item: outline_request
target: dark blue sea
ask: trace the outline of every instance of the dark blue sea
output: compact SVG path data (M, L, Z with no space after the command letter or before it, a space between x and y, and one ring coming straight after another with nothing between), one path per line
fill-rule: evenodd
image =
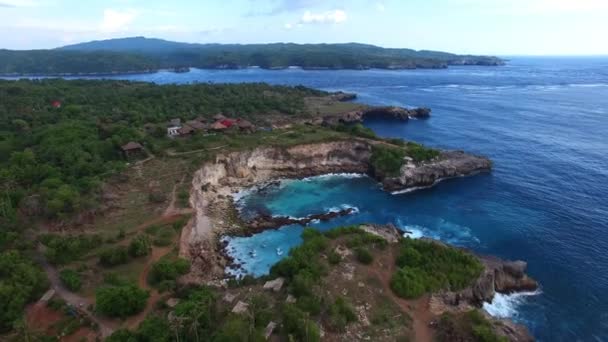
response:
M504 67L454 67L444 70L384 71L305 71L297 69L270 71L255 69L228 71L193 71L185 74L161 73L120 77L161 83L208 82L267 82L279 84L298 84L330 90L340 90L357 93L361 102L380 105L427 106L433 110L430 120L411 120L406 123L371 121L365 124L381 136L400 137L440 148L460 149L490 157L496 166L492 173L444 181L433 188L399 195L384 194L371 179L352 175L326 176L297 181L285 181L271 191L260 194L253 191L242 194L239 202L245 215L261 208L276 214L299 216L347 206L357 208L356 213L319 226L323 230L335 225L362 222L393 223L417 236L431 236L484 253L510 259L521 259L529 262L529 273L543 285L539 293L516 296L501 296L485 308L495 315L508 316L526 324L537 338L543 341L608 341L608 58L514 58ZM246 272L263 275L273 263L285 256L290 247L298 244L301 227L286 227L277 231L268 231L249 238L230 239L231 253L244 260ZM254 249L256 257L249 256Z

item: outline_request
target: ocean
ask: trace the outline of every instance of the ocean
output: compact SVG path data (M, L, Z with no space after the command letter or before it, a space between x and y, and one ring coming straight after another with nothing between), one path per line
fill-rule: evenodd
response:
M431 119L398 123L374 120L364 123L379 135L413 140L433 147L462 150L490 157L494 162L494 172L444 181L432 188L399 195L386 194L370 178L354 175L337 175L298 180L286 180L270 191L261 194L251 191L243 193L238 203L245 216L261 208L275 214L299 216L347 206L356 208L355 213L314 227L325 230L337 225L365 222L393 223L415 236L429 236L485 254L528 261L529 274L540 282L542 287L538 293L499 297L485 308L493 315L509 317L528 326L536 338L543 341L608 341L608 58L535 58L513 57L504 67L453 67L443 70L306 71L298 69L273 71L254 69L213 71L196 69L184 74L166 72L112 77L161 83L213 82L267 82L277 84L299 84L329 90L339 90L358 93L360 102L377 105L428 106L433 110ZM288 254L289 248L299 243L302 227L292 226L243 238L229 239L229 252L244 262L244 271L257 275L265 274L271 265Z

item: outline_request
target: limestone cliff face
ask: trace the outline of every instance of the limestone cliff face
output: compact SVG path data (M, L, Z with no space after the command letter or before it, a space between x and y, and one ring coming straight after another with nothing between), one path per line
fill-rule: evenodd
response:
M199 184L228 184L238 186L245 186L279 177L298 178L331 173L366 173L371 175L379 181L387 191L396 191L419 187L431 186L442 179L469 175L477 172L490 170L492 166L490 160L486 158L467 154L459 151L452 151L442 152L440 156L431 161L419 163L406 160L398 177L387 178L381 175L374 175L370 162L372 145L378 142L359 139L322 143L300 145L288 148L276 147L268 147L218 156L214 164L206 164L197 173L196 177L200 178Z
M280 177L303 177L336 172L363 173L368 172L368 164L371 154L371 145L366 142L354 140L301 145L287 148L277 147L259 148L247 151L231 153L217 157L215 163L204 165L197 175L201 180L201 184L208 183L212 185L227 183L238 186L248 185Z

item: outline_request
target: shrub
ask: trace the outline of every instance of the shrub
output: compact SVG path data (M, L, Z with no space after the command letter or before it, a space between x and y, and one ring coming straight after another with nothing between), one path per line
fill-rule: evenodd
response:
M252 329L250 321L240 315L231 315L223 324L213 339L214 342L252 341L265 341L263 335L256 329Z
M131 240L128 250L130 256L134 257L138 257L150 254L151 249L151 245L148 237L144 235L139 235Z
M172 335L171 331L168 321L160 317L155 315L150 316L146 317L146 319L140 323L136 331L137 341L170 342Z
M17 319L22 316L25 305L39 298L48 286L48 282L45 273L31 259L25 257L16 251L7 251L0 253L0 333L10 330Z
M393 291L399 296L405 298L417 298L426 292L426 285L427 281L424 273L414 269L404 268L400 269L392 276L390 284Z
M146 304L147 299L149 295L147 291L141 289L134 285L130 284L121 286L103 287L96 291L96 310L105 315L112 317L118 317L122 318L136 314L142 311Z
M122 264L127 263L129 259L128 251L126 247L121 246L114 247L108 248L102 251L99 256L99 263L104 266L110 267Z
M79 259L91 250L98 247L103 243L102 238L98 235L84 235L64 236L56 234L46 234L41 236L40 235L40 240L47 248L45 255L50 262L56 264L64 264Z
M332 330L342 332L346 331L346 324L357 321L357 316L354 311L351 305L342 297L338 297L334 303L330 306L329 311L329 325Z
M395 176L399 174L400 169L403 164L406 153L405 149L380 145L376 145L372 147L372 155L370 159L370 162L376 174L390 176Z
M483 267L477 258L466 252L431 241L413 240L408 238L401 242L399 254L396 259L396 264L400 268L393 276L391 280L391 287L397 295L407 298L415 298L426 292L432 292L444 288L456 291L466 287L481 274Z
M427 161L439 156L440 152L437 150L430 148L428 148L423 145L412 142L409 142L406 144L407 148L407 155L413 159L413 160L418 162L423 161Z
M153 243L156 246L162 247L171 245L173 241L173 236L174 232L170 230L166 229L160 231L157 235L158 236L154 238Z
M190 268L190 264L188 260L183 259L179 258L174 260L164 257L166 258L161 258L158 262L154 263L152 267L150 272L148 281L152 284L158 284L165 281L172 281L176 280L180 276L186 274Z
M184 208L189 206L189 192L185 190L181 190L178 194L178 202L180 207L184 207Z
M285 335L292 335L299 341L312 342L320 341L320 334L318 326L308 318L306 314L294 305L289 304L284 306L282 311L283 323L283 331Z
M358 247L354 249L355 255L358 261L364 264L368 265L372 263L373 261L373 257L369 251L369 250L363 247Z
M336 252L332 250L328 254L328 262L333 265L336 265L340 263L342 259L341 255Z
M497 335L491 322L486 319L478 310L473 310L468 312L459 314L449 313L444 313L439 320L436 329L436 339L438 342L461 341L490 342L505 342L509 341L506 337Z
M189 323L190 329L188 332L189 336L196 334L199 336L211 336L212 331L216 329L218 314L216 310L216 303L217 299L215 294L209 287L201 287L189 292L187 297L179 302L174 310L175 316L184 321ZM196 331L192 331L192 329L196 329Z
M166 201L166 195L163 193L158 191L154 191L154 192L149 193L148 197L150 202L155 203L162 203Z
M80 274L75 271L71 269L65 269L60 272L59 276L61 281L64 285L67 288L71 291L76 291L80 290L82 283L81 279Z

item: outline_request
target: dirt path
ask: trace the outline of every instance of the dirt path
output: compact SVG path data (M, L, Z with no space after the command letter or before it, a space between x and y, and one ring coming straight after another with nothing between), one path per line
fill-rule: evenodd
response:
M416 300L406 300L396 296L390 287L390 281L396 267L394 261L394 249L390 248L390 258L382 260L382 267L370 267L370 269L382 283L384 292L405 312L409 313L413 319L412 325L416 342L433 342L433 332L429 325L433 318L429 308L429 296L426 295Z
M106 319L95 316L93 312L89 310L89 306L94 303L88 298L84 297L72 292L65 288L61 282L57 269L51 265L49 263L44 256L45 248L42 244L39 244L38 251L38 261L46 273L52 288L55 290L55 294L62 298L67 303L89 319L98 325L100 335L104 339L112 334L113 331L117 328L117 324L108 319Z
M222 145L220 146L214 147L188 151L184 152L175 152L171 150L166 150L167 155L171 157L193 154L201 152L216 150L218 150L230 146L228 145Z
M133 316L126 321L126 325L131 329L135 329L148 315L154 308L156 304L161 298L161 294L154 288L150 287L147 280L148 278L149 272L153 264L161 258L171 252L171 251L175 246L175 242L168 247L153 248L152 252L148 259L144 268L138 278L138 287L149 291L150 296L149 297L145 309L137 315Z
M94 304L94 298L87 298L71 291L64 287L59 277L59 273L55 267L49 263L45 256L45 246L39 243L37 256L38 262L46 273L51 284L51 288L55 290L55 294L99 326L99 333L102 339L104 339L111 335L114 331L120 327L121 322L117 320L97 316L88 308ZM126 325L130 328L134 328L153 310L156 303L160 298L160 294L155 289L151 289L147 283L147 279L151 266L163 256L170 252L176 245L175 240L170 246L164 247L154 247L144 269L138 279L138 286L144 289L150 290L150 295L145 309L139 314L130 318L126 321ZM172 200L169 208L167 208L162 216L147 221L137 226L133 231L140 232L153 225L160 224L168 224L176 221L184 215L192 212L191 209L176 210L170 208L174 206L175 196L175 187L174 187ZM178 233L176 239L180 239Z

